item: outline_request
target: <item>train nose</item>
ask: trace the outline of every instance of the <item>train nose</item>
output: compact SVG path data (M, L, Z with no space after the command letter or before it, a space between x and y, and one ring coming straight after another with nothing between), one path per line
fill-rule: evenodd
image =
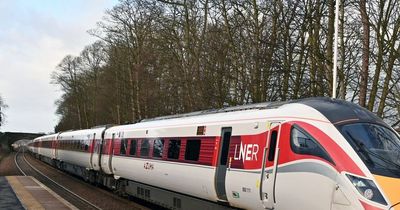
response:
M374 175L375 178L381 188L384 192L384 193L387 197L392 205L395 205L389 210L400 210L400 178L394 178L383 176L378 175Z

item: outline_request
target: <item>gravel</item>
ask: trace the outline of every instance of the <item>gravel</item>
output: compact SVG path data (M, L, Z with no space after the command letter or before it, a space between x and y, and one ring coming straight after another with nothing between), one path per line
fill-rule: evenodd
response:
M0 176L15 176L22 175L16 166L14 162L14 157L16 153L14 152L8 153L2 152L4 153L0 153Z

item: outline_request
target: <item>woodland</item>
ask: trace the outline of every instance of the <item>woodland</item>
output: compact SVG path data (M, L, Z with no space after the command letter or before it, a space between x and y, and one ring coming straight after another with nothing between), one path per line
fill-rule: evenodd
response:
M52 83L60 87L63 95L56 103L60 120L54 131L89 128L97 125L134 123L146 118L267 101L284 101L310 97L332 97L332 85L335 6L335 0L146 0L120 0L114 7L107 10L94 28L87 31L99 40L88 44L79 55L66 55L52 73ZM392 126L398 128L400 122L400 1L390 0L341 0L339 16L337 98L353 102L374 112Z

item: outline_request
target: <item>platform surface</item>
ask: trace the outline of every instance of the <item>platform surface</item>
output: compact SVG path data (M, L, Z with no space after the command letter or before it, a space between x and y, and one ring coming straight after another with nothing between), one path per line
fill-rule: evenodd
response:
M63 210L78 209L68 202L46 187L34 178L29 176L7 176L5 177L0 177L0 209L10 209L15 210L32 209L36 210L49 209L58 209Z

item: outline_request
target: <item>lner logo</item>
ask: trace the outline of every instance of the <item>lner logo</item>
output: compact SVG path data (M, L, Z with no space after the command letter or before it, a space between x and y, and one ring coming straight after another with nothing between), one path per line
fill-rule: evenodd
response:
M257 154L259 150L259 145L257 144L242 144L241 142L240 147L238 152L238 145L235 145L235 146L234 160L242 160L243 162L246 161L253 161L253 160L257 161Z

